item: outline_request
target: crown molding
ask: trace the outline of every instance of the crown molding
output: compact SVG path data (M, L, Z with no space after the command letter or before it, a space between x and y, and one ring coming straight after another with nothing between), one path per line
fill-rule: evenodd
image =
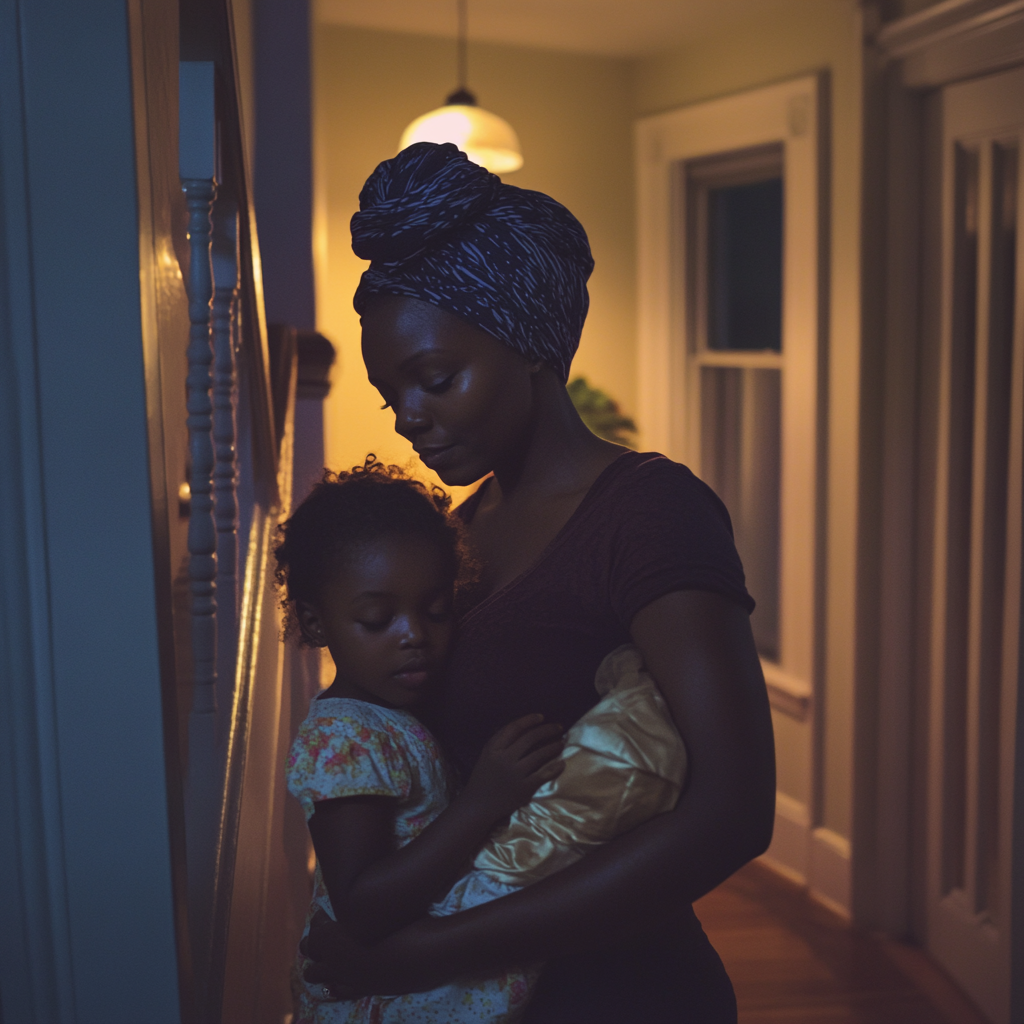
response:
M1024 61L1024 0L944 0L927 9L886 24L877 32L874 42L885 58L902 61L904 84L918 88L934 87L992 72Z

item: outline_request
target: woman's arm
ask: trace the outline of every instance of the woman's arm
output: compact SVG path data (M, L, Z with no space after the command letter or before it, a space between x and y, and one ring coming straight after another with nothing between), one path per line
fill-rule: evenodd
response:
M362 796L344 797L318 802L308 825L335 916L353 937L365 942L377 941L424 914L431 902L445 893L464 871L497 822L528 801L539 786L558 775L564 763L556 759L563 746L559 724L543 724L541 715L530 715L507 725L487 743L464 791L419 836L398 850L393 850L392 827L395 800L389 797Z
M339 991L389 993L429 988L464 973L480 973L629 941L677 918L684 908L767 848L773 827L775 779L772 727L766 691L746 612L718 594L690 591L668 594L643 609L632 622L632 636L666 699L688 750L689 776L677 808L590 853L578 863L518 893L450 917L418 922L367 951L345 950L346 967L338 964L337 938L327 930L311 936L310 952L318 962L309 977L339 985Z

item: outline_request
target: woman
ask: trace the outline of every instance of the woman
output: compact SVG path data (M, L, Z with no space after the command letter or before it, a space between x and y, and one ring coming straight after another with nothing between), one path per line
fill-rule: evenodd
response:
M586 234L570 213L547 196L505 185L449 145L418 144L379 166L362 191L352 230L356 254L372 260L356 294L367 374L395 414L395 427L448 485L467 485L493 473L461 508L483 576L464 615L448 678L427 721L463 772L499 725L532 711L568 726L594 703L593 674L607 652L632 639L663 692L690 755L688 785L676 808L586 856L581 862L521 892L451 918L424 920L363 951L328 926L311 934L312 977L346 992L407 992L473 974L544 960L548 964L527 1019L534 1024L576 1024L735 1021L732 987L690 904L766 848L771 835L775 792L773 741L767 697L748 621L751 607L724 506L688 470L657 455L632 453L593 436L577 416L564 387L588 307L586 283L593 266Z

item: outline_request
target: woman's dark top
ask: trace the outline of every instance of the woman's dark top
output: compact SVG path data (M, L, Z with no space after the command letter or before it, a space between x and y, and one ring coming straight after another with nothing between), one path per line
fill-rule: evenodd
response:
M681 589L719 592L750 611L753 607L734 545L728 512L715 494L684 467L656 454L625 452L602 472L570 519L530 569L465 612L444 686L425 718L460 771L467 774L488 738L511 720L536 711L568 727L598 701L594 680L598 665L609 652L630 640L630 625L637 612L661 596ZM549 964L526 1019L534 1024L615 1024L695 1021L717 1024L735 1019L735 1001L722 965L691 911L667 934L654 935L642 944L594 955L568 957ZM470 522L487 482L459 508L460 514Z

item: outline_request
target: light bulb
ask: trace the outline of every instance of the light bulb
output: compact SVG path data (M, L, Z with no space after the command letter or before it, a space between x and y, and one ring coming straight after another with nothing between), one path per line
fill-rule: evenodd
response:
M471 160L495 174L506 174L521 169L523 161L518 138L514 130L504 119L475 105L450 103L416 118L405 130L400 140L399 151L417 142L454 143Z

